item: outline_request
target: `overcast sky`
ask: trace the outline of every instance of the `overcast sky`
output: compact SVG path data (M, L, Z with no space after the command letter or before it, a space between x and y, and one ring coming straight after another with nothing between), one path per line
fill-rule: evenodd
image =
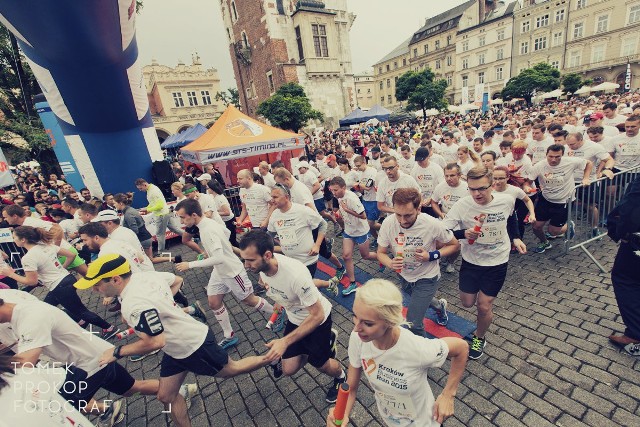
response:
M162 65L175 66L180 59L187 64L191 63L192 53L197 51L203 64L208 68L213 67L218 69L221 80L221 88L235 87L235 84L227 40L223 26L219 0L190 0L178 2L174 0L146 0L142 11L137 17L137 39L141 58L144 65L150 64L153 57ZM425 19L443 12L464 2L464 0L446 0L439 2L432 0L348 0L349 10L357 16L350 33L352 50L353 69L356 73L370 69L373 64L383 57L424 24Z

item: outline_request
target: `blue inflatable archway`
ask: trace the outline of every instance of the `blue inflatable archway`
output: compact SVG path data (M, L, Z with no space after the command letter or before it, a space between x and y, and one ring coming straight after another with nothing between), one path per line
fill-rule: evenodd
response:
M143 177L150 181L152 161L164 159L151 118L135 36L135 0L57 0L53 1L31 0L0 0L0 20L17 38L52 110L58 120L72 155L85 184L94 193L100 195L107 192L132 191L136 178Z

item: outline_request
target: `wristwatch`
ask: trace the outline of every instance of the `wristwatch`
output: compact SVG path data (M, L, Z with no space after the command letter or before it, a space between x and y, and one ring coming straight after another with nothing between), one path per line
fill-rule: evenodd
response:
M113 356L117 359L122 359L120 358L125 357L120 354L120 353L123 346L116 346L113 352Z

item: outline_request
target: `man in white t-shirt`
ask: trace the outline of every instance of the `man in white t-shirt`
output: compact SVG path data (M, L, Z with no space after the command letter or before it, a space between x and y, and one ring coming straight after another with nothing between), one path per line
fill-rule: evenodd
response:
M181 272L194 268L213 267L209 281L206 288L209 305L222 328L224 337L217 344L224 349L236 345L239 341L231 326L229 314L223 302L224 296L230 292L247 306L254 308L269 317L273 312L273 306L267 301L253 293L253 286L241 262L234 253L233 248L225 234L226 227L222 226L203 215L200 205L189 200L182 200L176 207L176 212L185 226L198 228L201 241L207 255L206 259L189 262L183 262L176 264L176 268ZM274 325L276 331L281 330L284 320L282 319Z
M246 234L240 242L241 256L248 270L260 274L260 278L267 290L267 295L286 309L288 316L283 337L273 340L266 344L269 349L266 357L272 364L275 378L293 375L301 369L307 362L320 371L334 378L333 385L327 392L326 401L331 403L336 401L340 385L346 381L346 376L339 362L335 359L336 353L337 331L332 329L331 304L314 285L311 275L300 261L275 253L273 240L265 231L253 230Z
M427 145L426 147L420 147L416 152L416 164L413 168L410 174L415 180L419 186L422 196L421 211L432 216L436 216L433 211L431 205L431 200L433 192L437 185L444 181L444 177L443 168L429 161L430 151Z
M381 151L381 157L382 159L387 156L393 156L396 160L400 157L398 153L392 147L391 149L391 144L392 143L387 140L383 140L380 145Z
M397 159L400 170L406 174L410 174L412 169L416 162L412 155L410 147L407 145L403 145L400 151L401 156Z
M297 179L304 184L311 192L316 210L320 213L326 211L326 206L324 202L323 185L318 178L317 172L313 173L315 169L311 170L311 167L307 161L300 161L297 166L299 174Z
M453 231L461 246L462 263L460 271L459 284L461 303L467 308L477 305L477 329L472 338L469 355L471 359L481 358L486 342L485 336L493 319L493 302L504 284L506 277L509 256L512 245L522 254L526 253L526 247L518 234L517 218L513 214L516 199L509 195L493 192L493 179L492 172L483 167L474 167L467 173L467 181L470 195L457 201L448 213L443 221L444 226Z
M439 183L434 189L431 198L431 207L433 211L438 218L443 219L454 204L460 199L468 195L468 188L466 182L461 179L461 173L460 166L456 164L450 164L445 167L444 174L444 181Z
M567 223L568 219L567 202L575 198L574 174L582 170L582 184L586 186L590 184L589 178L593 166L592 162L584 158L569 157L563 156L566 147L559 145L552 145L547 149L546 160L532 166L528 173L527 179L533 180L537 179L540 184L541 192L538 196L535 208L536 221L533 226L533 231L540 243L532 252L543 253L547 249L551 248L551 244L544 232L544 225L549 221L548 232L553 239L566 233L568 229ZM574 231L569 230L569 235Z
M249 216L253 228L266 228L271 213L273 209L269 204L271 197L269 187L254 182L251 172L245 169L238 172L237 177L238 184L240 187L239 194L242 206L240 215L237 220L239 224L243 223L245 219Z
M166 239L166 231L169 226L171 215L170 211L167 205L166 200L161 190L155 185L149 183L141 177L135 181L136 188L141 192L145 192L148 202L148 206L140 210L140 214L144 215L147 213L151 213L159 218L156 235L158 244L158 252L164 252Z
M633 115L626 119L625 124L625 133L611 139L610 142L611 155L615 160L615 166L616 170L624 170L636 168L640 165L640 116Z
M615 102L608 102L603 105L603 114L604 112L603 124L607 126L611 126L616 127L619 123L624 123L627 117L621 114L617 114L617 110L618 106Z
M315 211L317 211L312 194L305 184L295 179L291 173L283 167L274 170L274 177L277 184L284 185L289 189L292 202L304 205Z
M355 193L347 189L347 185L343 178L339 177L335 177L329 182L330 190L339 203L339 209L345 225L343 236L344 237L342 250L343 260L346 267L346 271L350 282L348 288L341 290L344 296L348 295L356 291L357 287L355 279L355 271L353 257L354 245L358 245L360 255L363 260L372 260L377 261L377 256L375 252L370 252L368 243L370 227L366 217L365 209L362 203Z
M164 405L175 425L182 426L190 425L186 402L180 392L181 386L188 373L224 378L228 378L255 370L269 363L264 356L251 356L238 361L231 359L225 350L216 344L215 337L209 328L188 315L174 303L172 286L177 277L170 273L151 272L131 273L128 262L121 256L110 254L99 258L92 262L86 277L75 284L78 289L88 289L92 287L105 297L120 297L122 304L122 316L129 327L133 328L138 339L128 344L115 347L109 346L97 359L100 364L114 364L120 367L115 361L125 356L150 353L162 349L164 353L161 363L159 385L156 389L157 397Z
M370 229L370 233L373 238L372 246L375 247L377 244L377 231L381 225L377 222L380 213L377 206L376 197L376 191L378 176L378 172L375 168L368 166L365 156L357 156L354 161L355 168L358 178L357 188L362 192L362 203L364 207L366 216Z
M388 214L393 213L392 196L398 188L414 188L420 191L420 187L413 177L400 171L397 161L393 156L386 156L382 162L382 168L386 175L379 182L376 197L379 212Z
M336 266L336 276L329 281L314 279L315 286L328 288L332 293L337 294L338 290L337 285L344 275L346 270L334 254L327 252L328 248L324 247L327 224L317 212L297 203L293 203L287 187L278 183L272 191L272 203L275 208L271 216L267 229L271 233L278 236L279 250L284 254L303 263L309 271L313 278L317 270L318 256L320 254Z
M458 161L457 152L459 147L456 141L454 134L451 132L444 132L442 139L443 143L440 145L439 154L444 158L446 163L454 163Z
M156 395L160 386L158 380L135 380L120 364L113 362L101 363L101 356L107 351L113 351L113 345L79 326L62 310L41 301L24 301L16 304L0 299L0 324L9 324L18 339L15 359L19 366L34 368L44 355L57 366L67 370L67 374L57 391L64 399L77 408L92 412L104 413L107 420L111 414L110 408L114 402L108 399L98 402L91 399L100 388L122 396L131 396L137 394Z
M271 189L275 186L275 181L272 174L270 172L270 167L268 163L262 160L259 164L258 169L259 173L262 178L264 182L264 185Z
M553 139L545 135L546 127L542 124L537 124L532 127L531 136L531 140L528 141L527 152L534 165L539 162L545 160L546 151L548 147L554 144Z
M411 296L407 311L407 320L413 333L424 336L423 318L429 306L434 307L438 324L446 325L448 321L446 300L435 298L440 277L439 261L441 257L452 255L458 251L459 245L452 232L442 225L440 221L426 214L420 212L421 196L418 190L411 188L399 188L392 197L394 213L385 219L379 233L377 254L381 264L399 273L402 289Z
M580 186L577 191L576 198L581 202L583 209L587 208L590 213L593 237L599 235L600 231L598 227L599 221L599 205L601 196L601 187L599 182L593 182L604 176L612 180L613 174L614 159L609 154L604 146L584 139L582 133L573 133L568 135L566 140L568 149L566 153L567 157L583 158L592 162L593 166L590 179L593 183L586 187ZM574 174L574 180L577 187L581 184L583 177L583 171L577 169Z

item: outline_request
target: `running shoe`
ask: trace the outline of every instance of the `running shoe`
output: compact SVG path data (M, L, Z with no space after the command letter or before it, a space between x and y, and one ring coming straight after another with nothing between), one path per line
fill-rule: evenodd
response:
M483 354L483 351L486 345L486 339L477 337L474 333L469 350L469 359L476 360L480 358Z
M278 316L272 326L271 329L274 333L277 333L283 330L287 318L286 311L283 306L282 308L281 306L280 312Z
M283 374L282 365L282 359L278 359L276 362L271 364L270 366L272 369L274 378L276 379L280 378Z
M107 340L108 340L114 337L121 330L114 325L112 325L107 329L102 329L102 333L101 335L102 339Z
M567 236L568 240L572 240L575 235L575 225L574 221L570 221L568 222L567 231Z
M124 414L121 413L122 407L122 400L115 400L111 405L107 407L106 411L98 417L97 424L98 427L111 427L121 422L124 418Z
M160 348L149 353L140 355L135 355L129 356L129 361L134 362L142 361L143 360L147 357L158 353L160 350Z
M346 288L342 290L342 295L345 296L349 295L352 293L356 292L357 288L357 284L355 282L351 282L349 286Z
M344 264L342 267L337 269L335 275L335 277L339 280L337 281L341 281L344 276L346 272L346 267L345 269Z
M344 230L341 230L337 232L335 236L338 238L344 237L343 236L343 234Z
M237 344L239 340L234 334L230 337L224 337L219 343L218 341L218 345L224 349L226 349Z
M370 245L370 249L374 251L377 250L378 246L377 240L373 239Z
M598 228L593 228L591 232L591 237L598 237L602 235L602 233L600 229Z
M565 233L557 234L559 235L554 235L548 232L545 232L545 237L549 240L551 240L563 237L565 236Z
M183 384L180 388L179 393L184 397L186 404L187 408L190 408L191 404L191 398L197 394L199 392L197 384L193 383L189 384Z
M333 384L331 388L329 388L326 394L326 402L329 403L334 403L337 401L338 393L341 384L345 382L346 382L346 375L344 375L344 370L341 374L345 376L342 378L334 378Z
M623 348L626 353L632 356L636 357L640 357L640 344L635 344L631 343L629 344L628 344Z
M337 329L333 328L331 329L330 344L331 354L331 358L335 359L337 354L337 341L338 333Z
M196 300L193 304L189 305L194 309L194 313L191 315L203 323L207 324L207 319L204 311L202 306L199 301Z
M444 273L454 273L455 271L455 270L454 266L450 263L448 263L445 267L444 271L446 272Z
M532 252L537 253L544 253L546 250L551 248L552 247L551 243L547 241L539 244L534 248L533 247Z
M446 326L448 322L447 303L446 298L445 300L444 298L439 300L440 306L440 308L435 310L436 314L436 322L437 324L442 326Z
M381 263L379 263L378 273L379 271L379 273L383 273L385 270L385 266Z
M198 254L196 258L196 261L200 261L204 259L205 259L205 258L204 254Z
M329 286L327 287L327 291L331 293L335 296L337 296L339 292L338 283L339 285L340 281L337 277L332 277L329 281Z

